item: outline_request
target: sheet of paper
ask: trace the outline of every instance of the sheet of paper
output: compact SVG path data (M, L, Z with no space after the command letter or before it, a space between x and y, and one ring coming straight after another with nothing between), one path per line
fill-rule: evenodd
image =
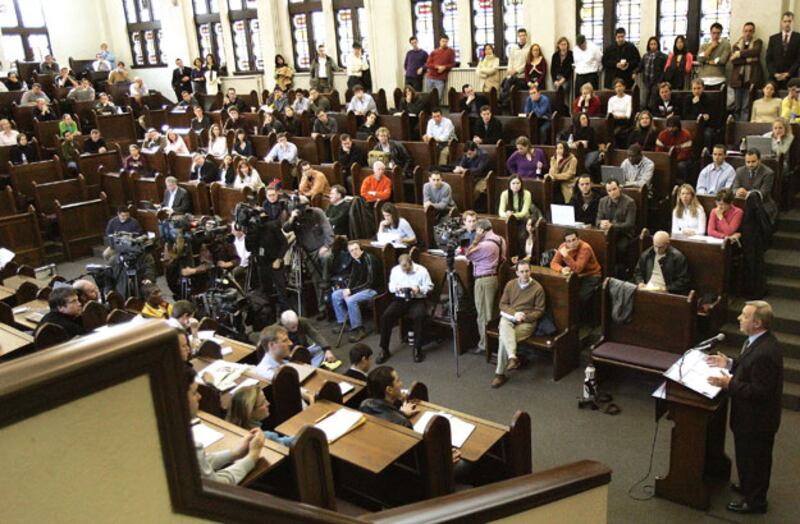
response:
M209 427L201 422L201 423L192 426L193 437L196 442L201 444L203 448L207 448L224 437L223 434Z
M285 364L293 368L297 371L299 378L299 383L301 384L307 380L311 375L315 373L315 368L309 365L303 364L293 363L292 362Z
M724 239L717 238L709 236L703 235L693 235L686 237L690 240L697 241L701 241L706 243L717 244L721 245L724 241Z
M28 311L28 307L24 306L18 306L20 307L16 307L12 310L14 315L18 315Z
M423 434L431 418L435 416L442 416L450 423L451 439L451 443L453 447L461 448L466 441L475 429L475 425L462 420L449 413L442 412L426 411L420 417L413 427L414 431L418 433Z
M237 385L236 381L246 370L248 366L227 362L223 360L217 360L199 372L196 379L198 383L205 384L206 382L205 378L207 374L211 374L210 384L221 391L226 391L233 388Z
M11 251L6 248L0 248L0 270L7 264L15 257L15 253Z
M388 243L394 243L398 241L400 237L398 233L377 233L377 241L385 244Z
M661 383L661 385L650 395L654 398L659 399L666 399L666 381L665 381Z
M343 382L339 382L339 385L342 395L345 395L354 390L355 388L352 384L348 382L342 381Z
M720 392L721 388L708 383L707 379L711 376L719 376L721 368L711 367L705 361L706 354L701 351L695 350L691 350L686 353L684 357L675 362L664 374L664 376L685 386L688 388L709 398L713 398Z
M256 378L247 378L238 384L230 393L232 395L236 393L240 389L256 385L260 382Z
M221 354L224 356L232 353L234 349L229 346L224 346L222 347L221 348Z
M332 443L355 427L364 417L363 413L343 408L341 408L324 419L314 426L321 430L326 436L329 443Z
M197 335L200 340L204 340L213 339L215 334L215 330L201 330L197 332Z

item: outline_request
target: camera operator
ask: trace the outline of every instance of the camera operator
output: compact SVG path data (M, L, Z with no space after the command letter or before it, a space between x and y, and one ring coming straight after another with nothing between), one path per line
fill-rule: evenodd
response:
M110 261L112 285L124 298L128 298L134 294L136 288L155 282L157 278L157 274L155 266L155 259L148 249L152 244L148 238L143 235L138 237L125 233L117 233L110 238L114 253ZM131 283L129 277L133 278L135 282ZM131 276L127 273L132 272L136 274Z
M504 239L493 232L491 222L487 219L479 219L476 224L476 236L466 251L467 258L472 262L474 285L473 290L480 338L477 353L483 353L486 349L486 324L497 316L498 268L506 256L507 248Z
M214 252L217 248L216 239L207 237L202 229L206 226L202 225L196 230L192 230L193 224L186 218L170 219L170 227L174 227L174 237L167 240L167 249L168 253L165 270L165 274L168 286L172 292L174 297L186 298L204 292L209 286L210 275L209 270L215 267L215 261Z
M295 248L301 249L306 258L316 293L319 313L317 319L322 320L326 318L326 309L324 301L325 292L329 286L329 264L331 257L331 252L330 248L333 242L333 230L327 217L321 209L309 206L307 198L294 196L294 208L291 212L289 220L283 225L283 230L287 232L294 231L296 235Z
M311 354L311 364L315 367L319 367L325 362L332 363L337 361L335 354L330 350L331 346L327 340L311 323L308 319L298 316L295 311L290 309L285 311L281 314L279 323L274 324L275 327L282 327L286 330L293 347L301 346L309 350Z
M119 232L126 232L138 235L142 235L142 228L138 221L130 216L129 210L123 206L117 208L117 215L109 220L107 224L105 233L106 239L112 235ZM115 254L111 246L107 246L103 253L103 257L108 263Z
M266 190L266 199L263 204L263 207L269 221L277 221L282 225L288 218L288 208L286 200L278 198L280 195L278 190L275 186L269 185Z
M393 296L393 302L388 306L380 320L380 342L381 352L377 360L377 364L382 364L390 358L389 346L393 327L402 317L406 317L413 322L414 341L413 346L413 355L415 363L425 360L421 350L423 337L423 331L426 315L425 297L434 288L428 271L425 267L413 262L409 254L402 254L398 260L398 265L391 270L388 287Z
M234 258L229 260L225 259L217 260L217 267L223 270L230 270L233 277L240 286L244 288L249 262L250 254L245 245L245 232L243 228L235 223L231 223L231 229L233 236L232 246L235 254Z

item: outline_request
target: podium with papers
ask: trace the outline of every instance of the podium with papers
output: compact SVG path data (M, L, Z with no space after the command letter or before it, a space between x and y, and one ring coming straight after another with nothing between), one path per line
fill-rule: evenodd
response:
M704 383L707 376L720 373L719 369L709 368L705 365L702 352L691 350L665 373L666 380L662 400L657 400L657 409L662 402L668 417L674 424L671 435L670 456L670 467L667 475L656 479L655 492L657 496L705 511L709 506L711 483L730 479L731 462L724 452L727 417L727 393Z

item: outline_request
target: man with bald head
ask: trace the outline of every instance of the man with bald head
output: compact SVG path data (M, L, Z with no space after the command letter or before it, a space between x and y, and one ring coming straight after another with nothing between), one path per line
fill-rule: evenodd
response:
M679 251L670 245L670 238L668 233L664 231L657 231L653 238L653 246L644 251L640 257L634 272L634 281L640 288L652 291L676 294L687 294L689 290L689 284L688 263L686 257Z
M80 279L73 282L72 287L76 290L80 302L83 307L88 301L100 302L100 292L96 284L88 280Z

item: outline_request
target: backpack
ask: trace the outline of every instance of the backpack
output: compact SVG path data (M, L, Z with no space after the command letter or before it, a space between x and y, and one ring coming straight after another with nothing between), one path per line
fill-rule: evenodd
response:
M380 150L372 150L368 152L367 159L367 166L373 166L376 161L381 161L384 165L389 166L391 159L391 154Z

